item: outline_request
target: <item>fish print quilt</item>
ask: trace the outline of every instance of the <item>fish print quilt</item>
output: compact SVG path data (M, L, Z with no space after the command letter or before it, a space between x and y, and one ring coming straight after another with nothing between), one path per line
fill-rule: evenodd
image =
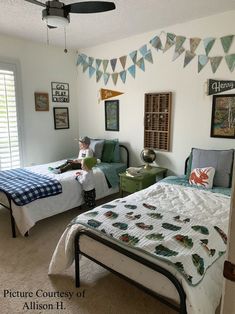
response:
M195 286L202 280L207 269L226 251L227 237L223 230L219 226L206 224L200 221L181 215L176 214L172 211L163 211L160 207L144 202L139 203L132 201L127 201L122 199L118 199L109 203L102 205L75 218L69 225L80 224L95 229L116 241L125 245L130 246L147 254L153 256L174 266L185 278L190 285Z

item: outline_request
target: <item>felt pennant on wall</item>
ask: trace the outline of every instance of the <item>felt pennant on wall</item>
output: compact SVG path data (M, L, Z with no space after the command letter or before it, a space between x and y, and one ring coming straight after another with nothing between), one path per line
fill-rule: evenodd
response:
M105 100L110 98L115 97L122 94L124 93L122 92L112 90L106 89L101 88L100 91L101 100Z
M235 81L227 80L217 80L209 79L208 82L208 95L211 95L219 93L230 90L235 88Z

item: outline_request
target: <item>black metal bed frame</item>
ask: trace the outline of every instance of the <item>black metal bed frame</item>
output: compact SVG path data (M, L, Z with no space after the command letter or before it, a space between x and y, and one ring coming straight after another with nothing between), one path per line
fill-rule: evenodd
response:
M80 255L84 256L113 273L126 280L130 282L161 301L163 303L167 305L177 311L181 314L187 314L186 305L186 295L182 286L176 277L168 271L160 266L137 255L121 247L116 244L105 239L95 234L88 230L81 230L76 233L74 242L75 256L75 283L76 287L80 287ZM157 272L168 278L175 287L179 295L180 303L178 307L159 294L146 287L111 268L102 263L84 252L80 249L80 245L79 241L81 236L84 235L93 239L122 254L123 255L128 257L137 262L141 265L148 267L148 268Z
M5 206L7 205L1 202L0 201L0 205L2 205L2 206L10 211L11 224L12 236L14 238L16 238L16 229L15 220L12 213L12 207L11 202L12 200L10 196L6 193L3 193L6 195L9 205L10 206ZM119 144L119 147L123 148L126 153L126 161L127 168L129 167L129 163L130 161L128 148L124 145L123 144ZM28 236L28 232L26 232L25 234L26 238Z

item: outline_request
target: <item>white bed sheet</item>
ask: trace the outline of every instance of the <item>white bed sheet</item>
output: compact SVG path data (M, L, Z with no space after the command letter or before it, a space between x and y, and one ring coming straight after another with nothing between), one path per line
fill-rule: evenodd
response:
M204 224L209 223L215 224L227 232L228 226L228 221L230 205L230 197L220 194L174 185L170 185L166 183L158 183L146 189L128 196L128 200L143 201L147 201L163 208L174 210L176 214L182 214L202 220ZM197 286L191 287L178 271L169 265L153 257L145 257L170 271L174 274L181 283L187 296L186 302L188 314L214 314L217 307L220 301L222 286L222 268L224 257L222 257L213 264L207 271L203 280ZM54 274L59 273L71 265L74 259L74 237L78 230L86 228L81 225L74 225L70 228L66 229L57 245L49 267L49 274ZM159 286L161 295L168 297L171 296L172 300L177 300L177 293L169 288L169 283L161 279L154 280L152 276L148 276L147 282L140 281L155 291L159 293ZM113 258L110 263L113 265L117 265L121 259ZM127 248L132 251L144 257L143 253L138 252L131 248ZM138 270L134 275L134 277L141 280ZM97 256L107 256L103 252L97 252ZM97 251L95 244L91 251Z
M75 173L79 170L73 170L60 174L55 174L48 170L49 166L55 167L65 162L67 160L62 160L57 162L29 167L25 168L36 173L42 174L58 180L62 186L62 193L57 195L36 200L23 206L18 206L13 202L11 202L13 215L16 224L21 234L23 235L33 227L37 221L41 220L76 207L81 205L83 202L82 189L80 183L75 178ZM98 168L94 168L94 173L96 193L96 198L99 199L119 191L118 187L114 188L109 188L103 172ZM0 202L7 204L8 203L5 193L0 192Z

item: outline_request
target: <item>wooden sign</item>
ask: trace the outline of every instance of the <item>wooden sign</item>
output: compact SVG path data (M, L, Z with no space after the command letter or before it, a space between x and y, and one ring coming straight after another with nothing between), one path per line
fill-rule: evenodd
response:
M223 92L229 90L234 89L235 87L235 81L221 80L215 80L209 79L208 82L208 95L211 95Z
M107 89L103 89L101 88L100 90L101 100L109 99L110 98L123 94L122 92L115 91Z
M69 84L67 83L53 82L51 83L52 93L52 101L55 102L68 103L69 101Z

